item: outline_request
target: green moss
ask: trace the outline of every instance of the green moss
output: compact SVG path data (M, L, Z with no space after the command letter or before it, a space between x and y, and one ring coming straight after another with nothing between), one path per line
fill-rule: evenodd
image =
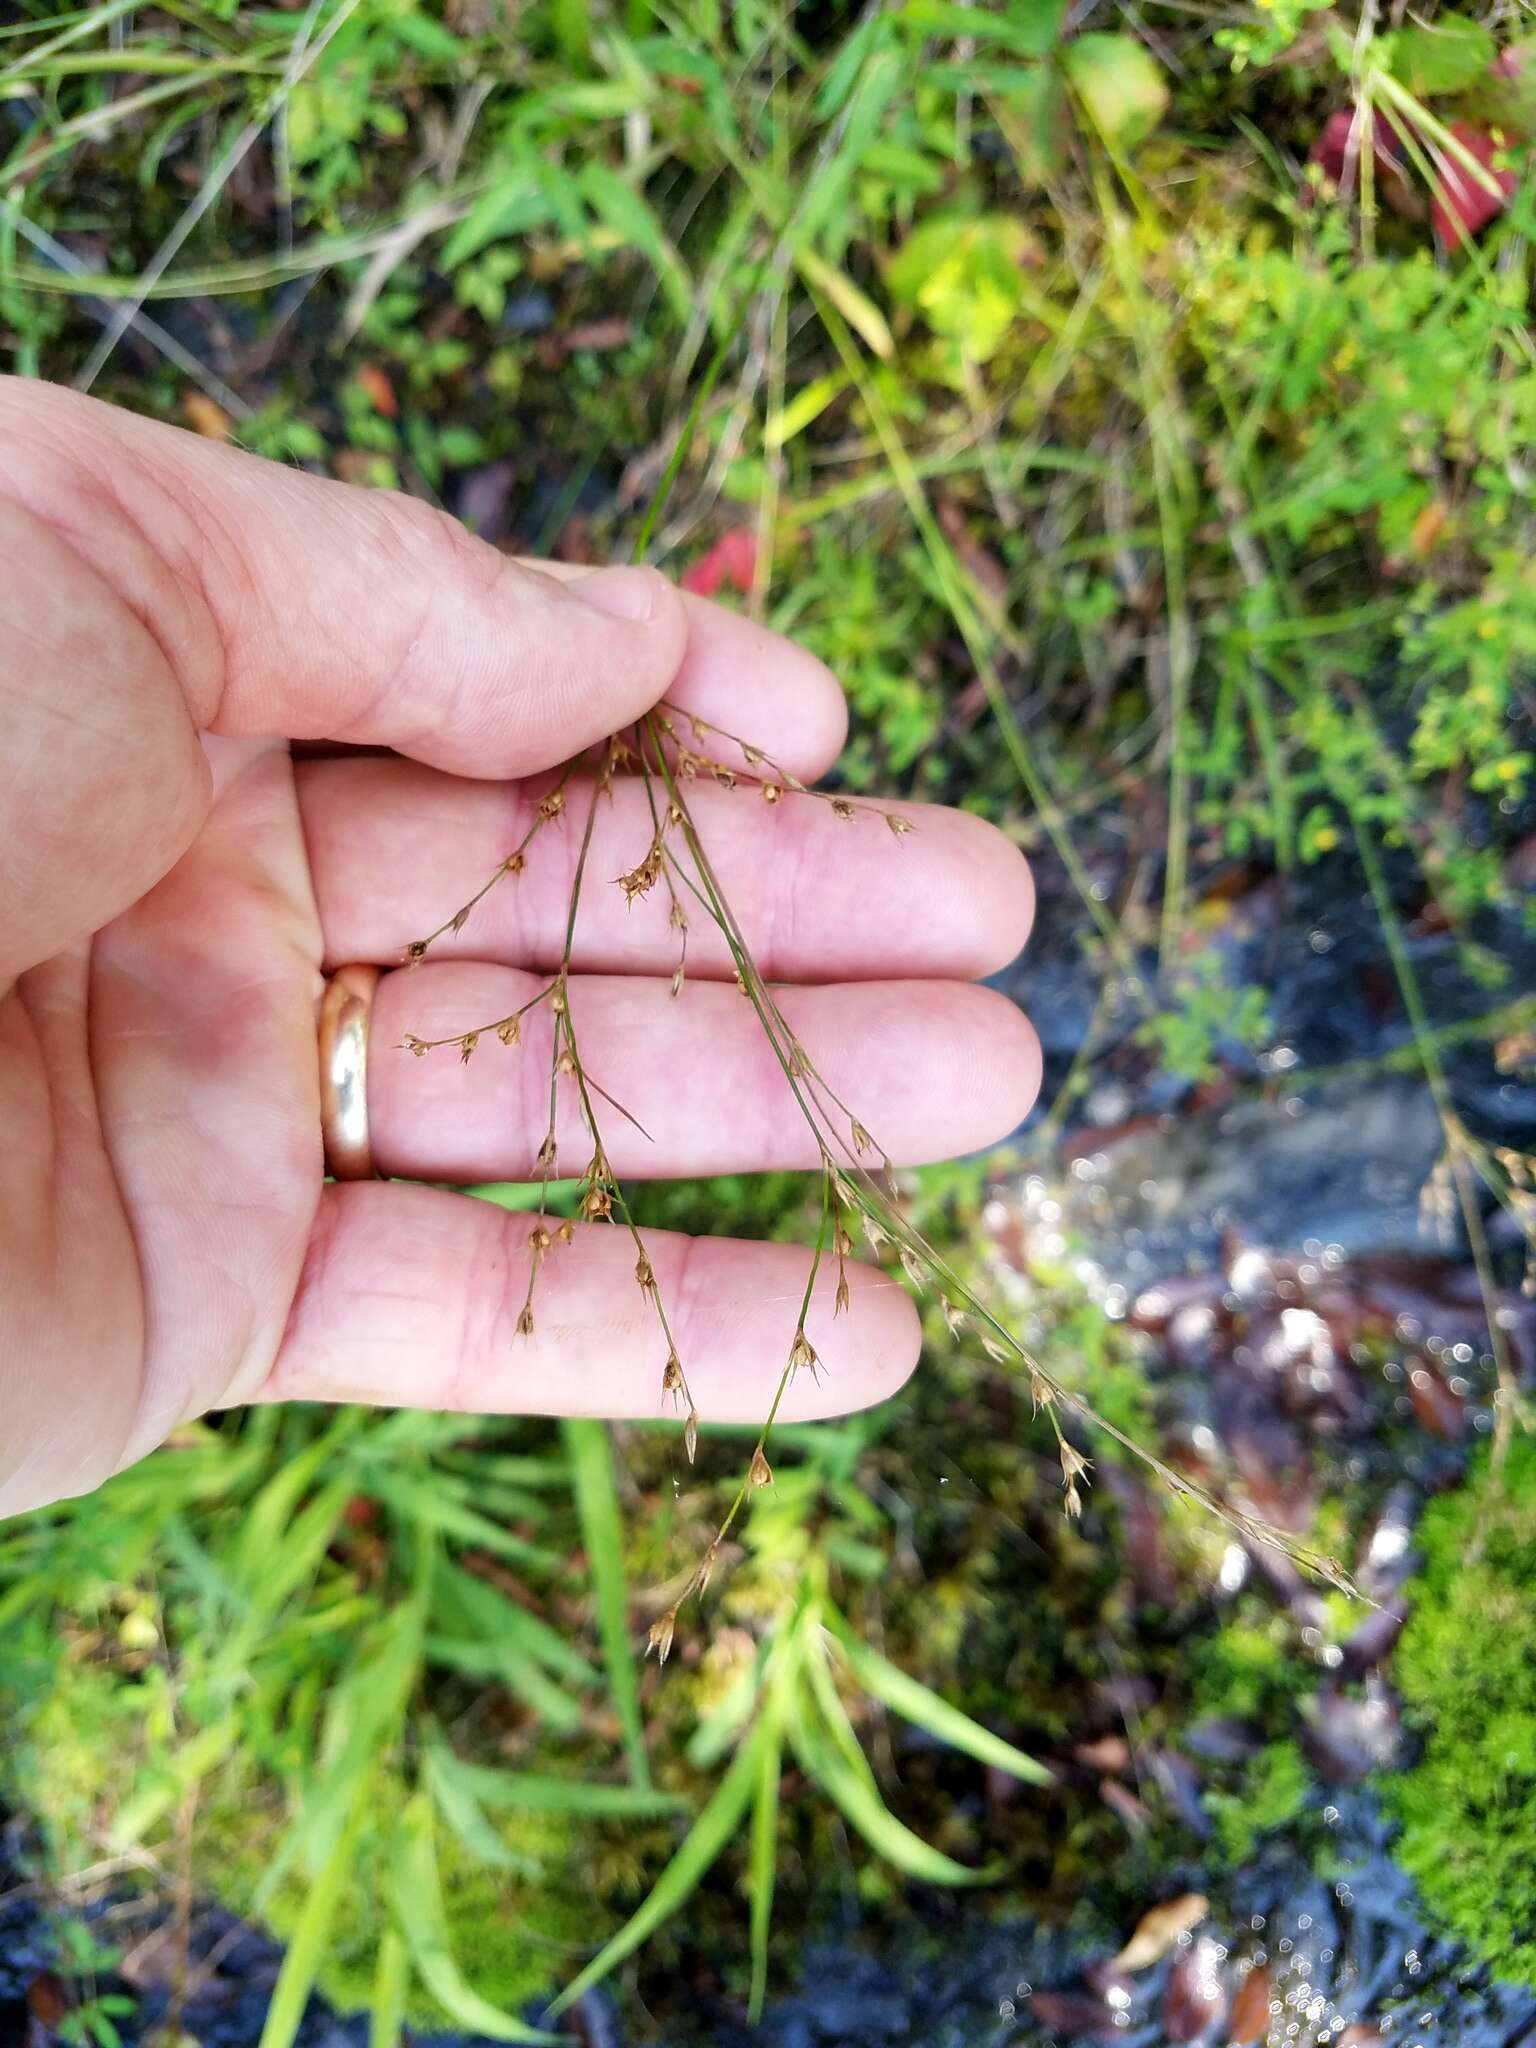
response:
M1503 1976L1536 1983L1536 1755L1536 1443L1515 1443L1499 1475L1491 1473L1486 1459L1466 1486L1432 1504L1419 1527L1424 1566L1412 1589L1413 1608L1395 1663L1406 1718L1425 1738L1420 1761L1385 1787L1386 1802L1403 1824L1398 1857L1416 1879L1428 1909Z
M1215 1827L1215 1848L1226 1864L1236 1869L1251 1858L1262 1837L1292 1824L1303 1813L1314 1791L1314 1777L1296 1741L1284 1740L1267 1745L1248 1762L1240 1789L1234 1792L1208 1791L1205 1801Z

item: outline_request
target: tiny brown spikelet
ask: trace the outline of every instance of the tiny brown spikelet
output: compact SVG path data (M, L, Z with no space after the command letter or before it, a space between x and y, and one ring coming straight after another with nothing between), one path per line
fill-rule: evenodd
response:
M908 834L914 829L908 820L894 813L885 813L885 821L893 834L899 838Z
M675 969L671 978L670 992L673 999L679 998L684 986L685 978L685 968L681 961Z
M562 1016L566 1014L567 1008L567 1001L563 976L552 988L550 999L551 1009L556 1016Z
M1055 1390L1035 1368L1031 1367L1029 1377L1031 1401L1035 1412L1050 1408L1055 1400Z
M920 1287L924 1285L927 1277L922 1263L915 1252L909 1247L901 1246L899 1252L900 1261L907 1278L916 1286Z
M861 1229L871 1249L878 1252L889 1239L888 1234L876 1219L862 1210L860 1216Z
M684 1378L681 1362L674 1350L669 1356L665 1364L662 1381L663 1394L678 1394L683 1390Z
M854 1250L854 1241L840 1218L834 1227L833 1249L840 1261L851 1255Z
M466 924L473 906L466 904L457 911L449 922L447 929L455 934L461 933Z
M539 1223L534 1225L529 1234L529 1244L536 1257L541 1256L550 1249L552 1241L551 1234L545 1225Z
M647 1640L647 1655L655 1653L660 1665L664 1665L672 1648L677 1618L677 1609L673 1607L651 1624Z
M712 771L717 784L724 789L732 790L737 787L738 779L735 773L726 767L716 764Z
M850 1306L850 1292L845 1270L840 1267L834 1303L834 1315L848 1313Z
M699 1568L698 1581L698 1590L701 1597L707 1589L719 1557L721 1545L718 1535L709 1545L705 1552Z
M517 1335L530 1337L534 1330L534 1321L531 1302L526 1302L519 1316L516 1326Z
M873 1149L873 1140L869 1132L857 1117L851 1119L850 1129L851 1141L857 1154Z
M642 1291L648 1293L654 1290L656 1285L653 1268L647 1255L642 1251L638 1257L635 1268L635 1278Z
M612 1212L612 1198L608 1189L600 1184L594 1184L588 1188L582 1198L581 1211L584 1218L590 1221L609 1219Z
M574 1227L572 1222L568 1219L561 1222L557 1229L556 1235L561 1242L568 1245L574 1240Z
M755 1488L765 1487L773 1482L772 1470L761 1446L755 1448L749 1469L748 1478L749 1485Z
M508 855L502 865L502 873L513 876L523 873L526 866L526 857L522 851L518 850Z
M982 1340L982 1347L987 1356L995 1362L1000 1364L1007 1363L1009 1359L1009 1353L998 1343L993 1338L984 1336Z
M557 1155L557 1146L552 1132L545 1137L536 1156L536 1165L542 1174L549 1174L554 1171Z
M557 1075L569 1078L574 1077L578 1071L575 1057L569 1046L562 1048L554 1063L554 1070Z
M843 821L852 821L856 815L855 806L845 799L836 798L832 800L831 807L834 816Z
M685 908L680 899L674 897L669 916L669 923L672 929L685 933L690 928Z
M404 957L407 965L414 966L420 963L426 956L430 942L426 940L418 940L409 943L404 950Z
M684 1439L686 1455L690 1464L695 1462L697 1453L699 1416L696 1407L690 1407L684 1426Z
M473 1031L464 1035L459 1042L461 1063L467 1064L471 1058L479 1042L479 1031Z
M809 1342L802 1326L796 1333L788 1355L788 1366L792 1373L805 1369L815 1372L819 1362L817 1354Z
M565 807L565 797L563 789L557 788L547 793L538 804L538 816L545 822L552 821L560 815Z
M1064 1437L1058 1443L1064 1492L1064 1508L1069 1517L1076 1518L1081 1514L1081 1495L1077 1483L1090 1469L1089 1461Z
M770 805L774 805L779 801L782 794L781 785L771 781L766 781L761 786L761 792L764 802Z
M955 1306L947 1296L940 1295L940 1303L945 1322L951 1334L961 1335L968 1326L968 1320L964 1312Z
M424 1056L430 1048L428 1042L413 1034L408 1033L401 1042L401 1048L418 1058Z
M496 1026L496 1034L504 1046L517 1046L521 1040L521 1022L519 1017L514 1015L506 1018Z

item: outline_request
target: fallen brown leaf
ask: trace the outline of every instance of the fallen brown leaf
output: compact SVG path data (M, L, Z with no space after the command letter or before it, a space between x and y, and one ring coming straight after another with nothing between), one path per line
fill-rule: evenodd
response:
M1199 1924L1209 1911L1209 1902L1203 1894L1187 1893L1152 1908L1143 1916L1129 1940L1114 1961L1114 1967L1134 1971L1147 1968L1161 1959L1183 1935Z

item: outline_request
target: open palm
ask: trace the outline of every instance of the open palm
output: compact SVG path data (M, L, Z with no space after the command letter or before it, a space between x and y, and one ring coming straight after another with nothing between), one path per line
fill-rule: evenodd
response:
M349 960L386 966L472 894L520 837L552 769L663 698L761 742L805 780L829 767L844 735L842 697L820 663L773 635L636 569L587 575L514 563L414 501L317 481L54 389L0 379L0 1404L0 1512L86 1489L210 1407L286 1397L616 1416L657 1412L661 1357L624 1237L595 1223L545 1266L534 1336L515 1335L529 1260L526 1220L419 1182L527 1177L548 1119L548 1017L539 1010L520 1051L491 1044L469 1065L394 1051L407 1032L444 1037L516 1007L560 959L577 833L559 825L423 966L385 976L373 1011L368 1108L381 1181L331 1186L323 1180L314 1025L323 971ZM1024 864L1003 837L960 813L928 811L900 844L795 796L773 806L714 787L693 798L701 833L758 962L824 1073L900 1162L940 1156L1003 1136L1027 1110L1039 1078L1035 1039L1012 1006L969 981L1004 964L1024 940L1032 902ZM662 901L627 903L608 880L635 864L651 834L642 785L623 783L600 809L569 987L587 1069L634 1114L604 1134L619 1175L675 1175L813 1165L814 1147L715 932L694 931L682 996L669 993L676 948ZM657 1236L650 1251L704 1419L757 1419L772 1394L808 1265L798 1248ZM916 1319L899 1287L860 1269L848 1317L812 1312L826 1375L796 1381L784 1412L806 1416L860 1406L897 1386L916 1360ZM558 1132L572 1160L584 1137L572 1102Z

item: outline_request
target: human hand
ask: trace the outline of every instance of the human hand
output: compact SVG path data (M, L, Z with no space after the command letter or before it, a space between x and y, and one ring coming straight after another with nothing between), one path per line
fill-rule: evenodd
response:
M315 1017L325 971L347 961L397 966L404 945L469 896L516 842L551 768L633 721L661 698L762 743L806 781L830 767L845 733L842 695L820 663L776 636L636 568L583 574L516 564L417 502L307 477L55 388L0 378L0 1413L0 1513L86 1490L204 1411L256 1400L360 1401L469 1410L639 1416L657 1413L660 1354L623 1233L587 1223L541 1274L536 1333L513 1333L528 1274L527 1218L426 1185L323 1181ZM926 809L909 837L846 828L809 796L766 805L699 785L691 807L757 961L828 1080L906 1164L986 1145L1017 1125L1038 1087L1038 1045L1012 1004L967 982L1006 963L1024 941L1033 901L1023 860L999 833L963 814ZM697 929L677 1002L664 904L626 905L608 879L633 863L651 833L641 784L621 782L597 815L591 906L578 934L569 990L587 1064L655 1139L614 1118L605 1142L617 1174L652 1177L815 1166L816 1150L715 933ZM559 963L575 839L568 826L541 833L526 870L417 967L381 980L372 1015L367 1102L377 1171L406 1181L528 1178L548 1119L549 1047L487 1048L469 1067L394 1051L407 1032L444 1036L514 1007ZM810 1261L797 1247L648 1234L648 1246L704 1420L762 1420ZM918 1319L894 1281L858 1267L846 1317L818 1298L810 1326L826 1374L797 1376L780 1412L787 1420L843 1412L891 1393L916 1362ZM326 740L389 751L296 759L289 743ZM583 1140L574 1104L560 1112L573 1157Z

